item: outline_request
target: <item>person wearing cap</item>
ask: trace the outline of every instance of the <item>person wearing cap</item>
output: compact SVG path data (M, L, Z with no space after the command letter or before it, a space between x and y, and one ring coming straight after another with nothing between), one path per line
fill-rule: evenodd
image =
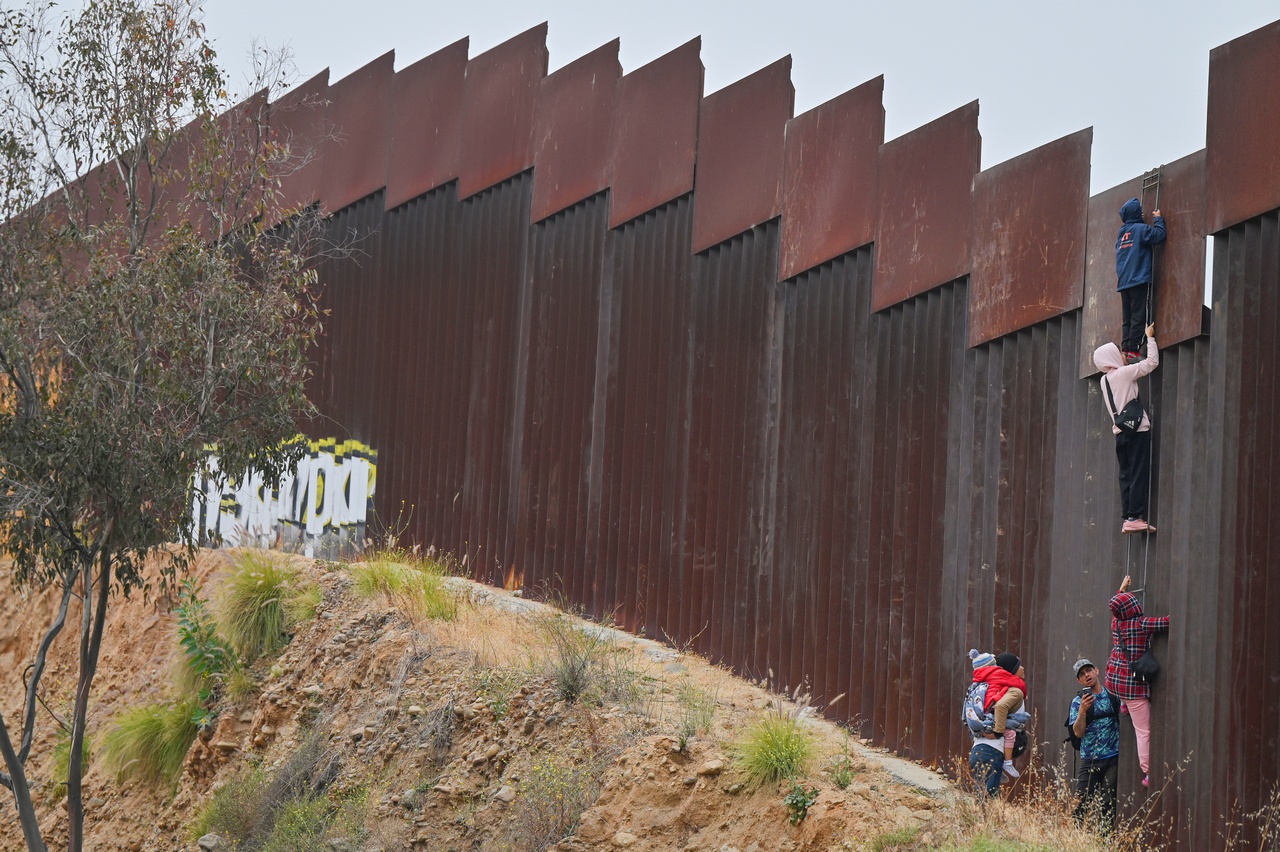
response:
M1005 769L1004 724L1008 712L1019 705L1026 693L1025 670L1018 656L1011 653L1003 653L994 657L994 665L974 666L973 681L988 683L985 711L998 713L997 730L974 734L969 760L969 765L977 793L992 797L997 796ZM996 711L996 704L1008 698L1003 714ZM970 654L976 665L978 658Z
M1075 779L1075 791L1079 799L1073 815L1078 824L1083 824L1087 815L1095 817L1104 831L1109 832L1113 829L1116 809L1119 745L1119 701L1104 687L1097 668L1089 659L1081 658L1074 663L1073 670L1081 689L1073 699L1068 719L1073 735L1079 739L1080 763Z

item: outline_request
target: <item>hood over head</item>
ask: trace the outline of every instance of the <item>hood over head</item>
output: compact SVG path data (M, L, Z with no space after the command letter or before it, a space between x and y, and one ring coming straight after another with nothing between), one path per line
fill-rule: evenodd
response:
M1114 616L1121 620L1128 620L1141 617L1143 613L1142 606L1135 594L1127 592L1119 592L1111 598L1109 606Z
M1095 364L1100 370L1107 371L1107 368L1119 368L1125 365L1119 348L1114 342L1108 342L1099 347L1095 350L1093 358Z
M1121 218L1124 223L1142 222L1142 207L1139 198L1131 198L1122 206L1119 212Z

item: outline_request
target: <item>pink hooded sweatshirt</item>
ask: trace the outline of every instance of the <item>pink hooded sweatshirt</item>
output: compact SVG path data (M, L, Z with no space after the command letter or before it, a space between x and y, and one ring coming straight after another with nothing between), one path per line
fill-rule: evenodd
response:
M1096 349L1094 355L1094 363L1103 372L1102 387L1104 410L1115 434L1120 434L1120 429L1115 425L1107 394L1106 384L1109 383L1113 394L1116 412L1121 411L1128 402L1138 396L1138 379L1151 373L1159 364L1158 349L1154 338L1147 338L1147 358L1132 365L1125 365L1119 347L1114 343L1106 343ZM1149 418L1145 412L1139 431L1150 431Z

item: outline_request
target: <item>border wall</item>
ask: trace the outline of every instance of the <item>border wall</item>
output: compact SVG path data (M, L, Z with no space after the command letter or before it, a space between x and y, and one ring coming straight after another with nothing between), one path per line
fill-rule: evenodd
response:
M311 395L322 413L308 433L364 443L378 453L377 513L382 523L407 522L412 540L462 554L478 579L558 593L635 631L683 642L745 674L792 686L808 681L818 701L847 693L830 713L893 752L945 768L968 747L956 718L971 647L1023 656L1045 761L1058 760L1076 657L1109 654L1109 600L1124 572L1127 542L1121 537L1115 456L1090 352L1119 333L1112 250L1120 203L1142 192L1143 176L1089 197L1089 128L982 171L976 101L885 144L881 77L795 117L789 57L706 97L697 39L623 76L615 41L547 76L545 25L470 59L465 40L396 72L391 53L332 85L325 72L287 97L321 99L282 118L281 131L302 138L324 124L340 132L285 188L290 200L323 203L335 236L358 250L322 268L328 316ZM1275 708L1280 706L1280 523L1280 442L1275 424L1280 374L1280 21L1211 52L1206 148L1160 169L1169 240L1157 256L1159 366L1145 391L1156 427L1147 612L1173 615L1173 630L1154 644L1166 672L1153 697L1153 790L1180 764L1155 813L1183 849L1220 847L1226 819L1259 808L1280 776ZM1130 727L1124 725L1121 796L1140 790ZM1206 236L1213 235L1212 311L1203 306Z

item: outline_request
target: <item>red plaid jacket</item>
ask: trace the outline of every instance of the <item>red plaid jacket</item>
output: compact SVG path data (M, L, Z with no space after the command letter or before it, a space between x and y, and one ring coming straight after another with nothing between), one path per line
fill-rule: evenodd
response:
M1150 686L1134 679L1130 665L1130 661L1136 661L1149 647L1150 638L1154 633L1168 630L1171 617L1145 617L1136 596L1127 592L1121 592L1111 598L1113 648L1106 667L1105 684L1107 689L1122 700L1150 698Z

